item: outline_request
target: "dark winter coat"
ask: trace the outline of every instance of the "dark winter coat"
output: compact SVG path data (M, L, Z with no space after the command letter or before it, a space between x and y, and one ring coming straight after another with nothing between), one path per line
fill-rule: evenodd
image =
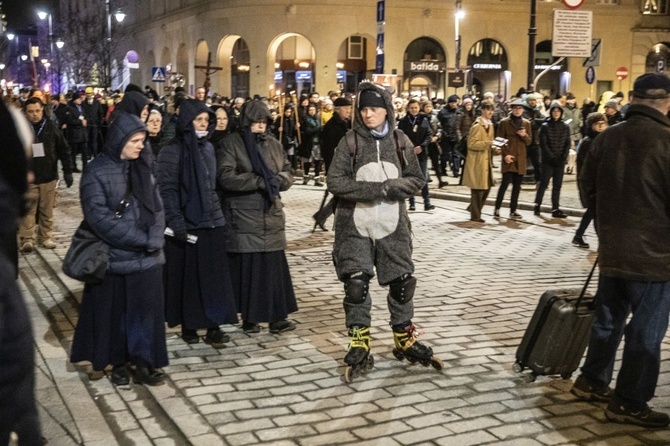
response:
M556 167L566 163L571 145L571 140L570 127L561 118L554 120L550 115L545 121L540 128L540 142L542 163ZM550 114L553 109L559 109L563 111L562 107L552 105L550 109Z
M82 119L86 119L83 113L83 106L81 113L74 102L71 102L65 112L66 135L67 139L70 144L86 142L88 133L87 127L84 127Z
M328 170L332 161L335 151L335 149L340 141L345 135L349 126L349 121L342 119L338 113L334 113L332 118L323 126L321 137L321 151L326 167L326 171Z
M457 128L457 138L459 142L463 137L468 136L470 129L474 122L476 118L475 113L473 108L470 112L465 111L463 108L458 115Z
M108 272L114 274L129 274L147 270L165 263L163 252L165 221L162 209L154 214L155 222L147 231L140 228L140 203L134 196L130 197L129 204L120 218L116 216L119 204L127 193L130 166L131 160L120 160L121 152L127 141L135 134L146 131L144 125L134 116L124 114L117 117L114 124L109 129L107 146L102 154L94 158L86 167L80 183L80 196L84 219L98 236L110 246L110 263ZM157 203L161 201L155 179L151 176L151 182L154 186L154 199Z
M225 137L217 151L217 173L218 185L223 194L222 201L226 221L227 251L233 253L246 253L279 251L286 249L285 219L281 197L277 196L269 210L264 212L263 178L254 172L241 135L238 131ZM279 178L281 191L288 190L293 182L292 170L285 151L277 139L267 133L259 143L262 158L266 165Z
M313 147L320 144L320 134L322 127L318 115L311 117L307 115L301 119L301 127L300 127L302 143L298 149L298 156L305 158L310 158L311 156Z
M417 158L422 160L427 159L427 151L432 135L432 130L430 124L430 119L424 115L420 113L415 116L413 116L408 113L398 121L398 129L402 130L407 136L415 147L419 146L422 150L417 154Z
M161 195L163 199L167 226L178 232L191 229L204 229L224 226L225 222L219 199L216 190L216 160L215 149L206 137L197 139L197 148L191 148L194 157L193 162L199 163L204 175L195 179L198 183L195 189L187 192L188 199L195 200L201 203L201 212L200 221L192 221L187 214L187 205L184 192L186 186L183 180L182 152L188 143L184 138L184 128L189 132L194 131L192 122L198 114L208 110L204 104L195 100L187 100L182 103L178 117L177 130L177 137L161 148L157 159L156 172ZM215 115L210 110L210 136L215 126ZM201 190L203 197L199 196Z
M457 141L458 133L457 129L458 123L458 109L451 109L448 104L438 112L438 119L442 128L441 145L444 148L450 148L449 144L455 144Z
M84 115L87 121L87 126L100 126L104 117L101 103L98 100L94 99L90 105L86 99L82 103L82 107Z
M599 268L603 276L648 282L670 282L670 214L667 207L670 202L670 119L655 109L641 104L633 104L629 109L623 122L604 131L594 139L579 179L588 207L595 210L595 221L599 239Z
M39 123L31 125L33 126L35 137L34 143L42 143L44 146L45 157L33 157L31 161L32 170L35 176L34 184L44 184L58 179L58 160L60 159L64 173L68 174L72 172L72 164L70 147L62 134L51 120L47 118L43 118Z

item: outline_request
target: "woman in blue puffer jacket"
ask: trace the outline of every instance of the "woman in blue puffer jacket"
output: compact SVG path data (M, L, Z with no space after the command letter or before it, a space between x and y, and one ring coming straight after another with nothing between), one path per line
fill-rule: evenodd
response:
M153 385L164 379L165 375L157 369L168 364L165 335L162 273L165 260L163 252L165 220L162 202L151 169L152 156L150 150L143 148L147 129L136 116L124 112L119 114L110 126L104 153L90 161L80 182L80 196L85 224L109 246L109 266L102 283L85 285L78 323L75 330L71 358L71 362L91 361L94 371L102 371L109 364L113 365L111 380L116 385L127 385L130 379L128 365L132 366L135 382Z

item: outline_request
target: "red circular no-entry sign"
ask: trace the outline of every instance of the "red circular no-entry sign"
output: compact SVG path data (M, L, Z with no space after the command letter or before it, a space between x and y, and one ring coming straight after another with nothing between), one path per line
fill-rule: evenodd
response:
M562 0L563 3L567 8L572 9L577 9L583 5L584 1L585 0Z
M625 67L618 67L616 71L616 75L619 80L623 80L627 78L629 73L627 68Z

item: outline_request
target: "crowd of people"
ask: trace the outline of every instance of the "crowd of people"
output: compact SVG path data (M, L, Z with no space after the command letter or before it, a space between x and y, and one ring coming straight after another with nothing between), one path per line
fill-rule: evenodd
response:
M545 191L552 180L551 213L554 218L566 218L559 205L563 174L579 173L581 197L587 210L572 243L588 248L582 234L593 218L601 240L601 288L608 296L597 300L591 351L572 392L583 398L610 401L605 415L612 420L651 426L668 426L670 418L648 408L657 375L661 341L667 328L670 301L669 244L651 242L647 236L666 234L670 223L665 207L670 197L666 172L669 142L670 80L662 75L643 75L636 81L631 102L622 107L616 94L602 99L602 112L588 99L580 110L571 92L550 99L525 90L506 101L490 92L478 97L451 95L447 99L393 98L390 89L365 81L354 98L332 92L323 100L316 92L284 105L263 98L227 100L197 88L195 99L180 91L160 100L151 88L132 86L108 104L90 89L50 99L38 89L21 98L6 98L2 107L5 130L24 135L13 144L26 148L27 161L20 149L12 155L17 169L3 169L0 185L0 205L11 207L2 217L23 214L20 224L3 225L0 258L3 284L17 275L17 252L28 254L37 246L53 250L53 211L59 160L67 188L73 184L73 173L81 172L80 194L83 217L82 225L109 247L109 265L102 281L86 283L70 361L92 363L91 379L100 378L109 366L115 386L136 382L155 386L166 378L161 368L168 364L164 325L181 327L181 338L187 345L202 341L219 349L230 340L220 325L239 323L246 334L260 333L262 322L277 335L296 328L288 316L298 309L286 255L285 219L281 194L292 186L299 171L303 185L328 186L322 207L313 218L324 231L327 218L335 212L333 258L339 280L345 285L343 304L350 345L345 359L351 378L373 364L370 352L371 299L368 282L377 274L380 285L388 287L387 301L397 358L443 365L428 346L418 341L413 319L413 299L417 285L412 258L412 235L408 212L416 209L415 197L420 191L425 211L433 210L428 191L429 158L440 188L447 186L448 170L471 189L470 220L478 222L491 187L496 156L500 156L502 182L495 201L494 218L498 218L507 187L511 184L510 219L522 219L517 209L521 181L531 166L536 183L535 214L540 215ZM634 319L627 329L640 337L628 342L616 391L609 390L613 360L629 312ZM634 157L625 145L634 145L635 126L644 127L646 157ZM35 421L32 405L13 427L23 431ZM632 168L637 168L633 189L622 186ZM653 281L651 307L639 304ZM639 332L654 316L654 336ZM1 292L18 307L15 288ZM18 118L11 102L20 103L26 119ZM648 225L636 225L638 216L649 216ZM640 253L630 262L623 253ZM622 219L625 207L636 211ZM22 386L33 386L25 376ZM328 192L336 198L326 204ZM646 363L641 371L633 363Z

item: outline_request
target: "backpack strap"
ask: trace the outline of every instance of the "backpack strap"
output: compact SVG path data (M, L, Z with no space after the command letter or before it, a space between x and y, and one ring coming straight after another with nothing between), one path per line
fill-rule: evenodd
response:
M394 137L396 145L396 150L398 158L401 164L401 168L403 169L407 166L407 161L405 157L403 149L406 141L406 136L403 131L399 129L394 129ZM400 140L404 141L402 149L400 145Z
M406 135L401 129L395 129L393 134L396 146L396 153L403 169L407 164L403 150L405 148ZM353 172L353 167L358 148L356 132L353 130L348 130L345 135L346 144L349 150L351 160L352 170ZM400 143L401 139L403 142L403 147L401 147Z
M346 144L349 150L351 160L352 172L353 168L355 159L357 152L358 147L356 134L354 130L348 130L345 135Z

